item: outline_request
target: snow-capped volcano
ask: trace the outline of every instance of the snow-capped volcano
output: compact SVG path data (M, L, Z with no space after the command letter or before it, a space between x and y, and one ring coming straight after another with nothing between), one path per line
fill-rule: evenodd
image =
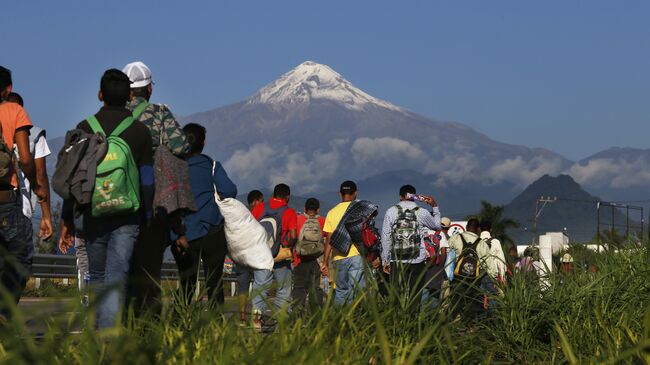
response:
M402 109L386 101L374 97L357 88L335 71L328 66L310 61L306 61L263 88L248 99L247 104L304 104L316 99L333 101L341 104L350 109L357 110L364 110L368 105L372 105L396 111L402 111Z

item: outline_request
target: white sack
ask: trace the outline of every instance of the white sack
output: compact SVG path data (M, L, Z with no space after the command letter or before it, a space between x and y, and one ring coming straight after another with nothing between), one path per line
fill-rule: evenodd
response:
M269 247L267 243L267 235L266 231L243 204L237 200L232 198L221 200L215 192L215 199L220 211L224 218L224 229L230 258L238 264L246 266L254 269L264 269L271 270L275 264Z

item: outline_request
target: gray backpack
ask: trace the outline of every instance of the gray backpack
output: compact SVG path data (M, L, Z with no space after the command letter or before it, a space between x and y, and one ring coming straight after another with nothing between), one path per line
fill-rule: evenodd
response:
M300 256L307 257L317 257L323 254L325 244L323 236L323 232L317 215L316 217L308 217L302 227L298 237L298 241L296 245L296 251Z
M418 207L411 209L405 209L401 206L397 204L397 217L392 226L391 236L392 246L392 257L394 261L401 261L416 259L420 253L421 239L417 215Z

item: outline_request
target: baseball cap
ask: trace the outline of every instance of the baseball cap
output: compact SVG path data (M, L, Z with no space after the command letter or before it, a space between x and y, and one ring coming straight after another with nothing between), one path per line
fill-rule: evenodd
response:
M568 253L564 254L561 260L562 263L572 263L574 261L572 256Z
M446 217L443 217L441 220L441 224L442 228L450 228L451 224L451 222L450 218Z
M146 86L152 83L152 76L151 71L144 63L140 61L136 61L128 64L123 68L123 71L130 79L132 81L131 88L138 88Z
M340 193L344 195L349 194L353 194L357 191L357 187L355 183L352 181L348 180L343 182L340 187Z

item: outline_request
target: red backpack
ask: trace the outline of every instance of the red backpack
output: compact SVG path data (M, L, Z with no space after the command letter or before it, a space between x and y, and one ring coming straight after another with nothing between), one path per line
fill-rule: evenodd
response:
M422 238L425 246L427 260L434 265L438 265L440 262L440 243L442 239L442 231L439 230L434 232L429 230Z

